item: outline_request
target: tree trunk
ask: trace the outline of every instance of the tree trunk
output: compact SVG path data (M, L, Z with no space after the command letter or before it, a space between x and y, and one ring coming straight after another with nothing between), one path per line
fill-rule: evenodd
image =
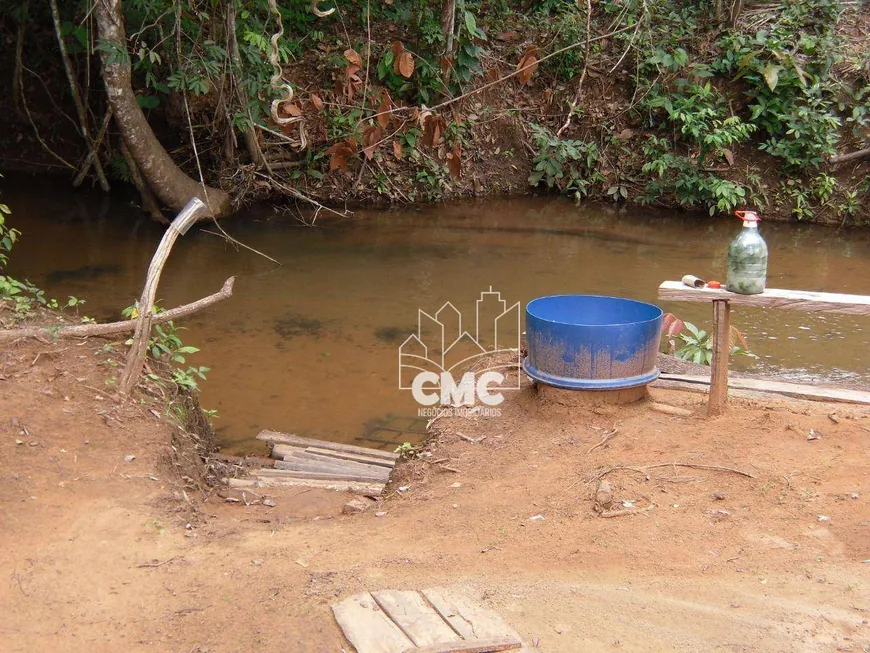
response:
M121 4L121 0L96 0L95 14L100 36L106 47L101 52L103 76L109 101L123 139L142 176L157 197L172 211L180 212L192 197L198 197L206 204L208 216L219 217L228 214L231 207L230 196L223 191L200 184L184 173L174 162L155 136L138 104L131 82L131 67Z
M450 80L451 72L454 64L453 60L454 56L455 19L456 15L456 0L442 0L441 15L441 24L444 43L443 57L449 61L449 66L444 71L442 80L445 86L445 92Z

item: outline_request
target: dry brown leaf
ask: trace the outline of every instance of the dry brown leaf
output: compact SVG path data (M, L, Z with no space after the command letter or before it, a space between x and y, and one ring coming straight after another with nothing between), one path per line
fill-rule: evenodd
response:
M735 161L735 157L732 151L726 148L723 148L722 152L729 166L733 166Z
M394 73L401 75L406 78L410 78L414 71L415 65L413 55L405 49L404 45L400 41L395 41L392 46L392 50L394 55L393 66Z
M441 141L441 136L443 129L443 122L441 118L435 115L430 112L423 117L423 137L422 135L423 144L429 147L437 147Z
M461 150L459 146L455 145L452 151L447 154L447 162L450 174L453 179L457 180L461 178Z
M362 67L362 63L360 55L356 51L350 48L343 52L345 58L352 64L358 67L358 69Z
M537 46L530 46L523 54L517 66L518 77L521 84L528 84L538 67L538 50Z
M382 129L378 124L367 128L363 134L363 152L366 158L370 160L373 158L375 150L380 143L382 136Z
M394 155L397 159L401 160L403 157L403 148L401 144L398 140L393 140L392 146Z
M410 78L413 74L415 67L414 59L410 52L406 51L402 53L399 59L399 73L406 78Z
M499 71L495 68L489 68L486 72L486 77L488 82L493 82L497 81L500 77Z
M324 107L324 103L322 99L319 95L312 93L310 97L312 104L318 111L322 110Z
M440 65L442 76L446 76L449 71L451 70L452 66L452 62L450 58L443 55L440 59Z
M381 96L381 100L377 110L377 121L382 128L387 128L391 119L390 111L392 103L389 94L386 89L382 89Z
M336 154L331 157L329 163L329 172L332 172L338 169L346 172L348 171L346 158L340 155Z
M280 104L280 111L287 116L294 117L300 117L302 114L302 110L297 104L293 103L285 103Z

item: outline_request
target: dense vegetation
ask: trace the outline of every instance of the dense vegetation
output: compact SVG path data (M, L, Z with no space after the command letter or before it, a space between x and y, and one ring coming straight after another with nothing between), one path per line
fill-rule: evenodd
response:
M867 222L868 169L862 157L840 162L837 156L865 149L870 131L870 55L865 36L870 25L862 3L833 0L785 0L765 3L694 0L528 0L524 2L473 0L340 0L311 7L307 0L278 0L285 33L272 48L271 37L279 30L268 0L123 0L128 50L99 38L90 0L61 3L58 25L72 71L65 76L50 8L41 3L0 1L3 39L18 46L6 49L12 110L33 148L47 151L45 162L79 171L94 140L109 177L128 181L134 176L115 127L99 137L106 107L97 53L106 60L130 58L137 101L183 170L230 192L237 203L275 192L324 200L336 197L405 202L541 187L583 198L698 208L715 215L745 204L782 216L855 224ZM71 109L71 87L84 98L86 130ZM274 78L270 55L280 62L282 77ZM274 99L278 110L277 121L269 113ZM315 15L334 6L331 16Z

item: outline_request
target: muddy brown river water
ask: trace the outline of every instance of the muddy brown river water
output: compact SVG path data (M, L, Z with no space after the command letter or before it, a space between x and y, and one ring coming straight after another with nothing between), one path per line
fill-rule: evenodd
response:
M221 444L230 452L263 451L253 437L265 427L314 437L391 448L389 441L419 439L420 422L412 422L418 408L408 391L398 388L398 346L416 330L418 310L433 313L450 300L469 321L481 292L492 288L511 304L550 294L577 293L613 295L655 302L658 283L690 273L723 281L727 244L740 228L739 220L632 208L575 204L558 198L517 198L428 207L357 211L350 220L321 221L314 229L269 206L257 207L222 223L235 238L283 263L280 267L247 250L235 250L214 234L214 225L192 230L174 246L157 295L168 308L217 291L227 276L238 276L232 299L185 322L184 342L202 348L187 362L212 368L202 387L202 405L219 411L215 424ZM144 275L162 231L121 198L69 191L62 183L35 184L32 179L3 178L3 196L13 212L10 222L24 233L12 256L10 274L27 278L55 297L75 296L87 300L82 312L100 319L113 319L140 294ZM739 358L738 367L795 378L870 383L870 319L738 308L732 318L760 359ZM762 223L761 231L770 248L769 287L870 294L870 233L798 224ZM707 305L661 304L664 309L708 329L712 312Z

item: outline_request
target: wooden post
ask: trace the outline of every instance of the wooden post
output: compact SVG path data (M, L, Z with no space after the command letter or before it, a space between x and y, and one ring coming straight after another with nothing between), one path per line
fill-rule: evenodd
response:
M151 261L138 308L139 314L132 345L127 357L127 362L119 383L119 388L122 393L129 394L136 385L143 365L149 339L156 293L163 267L174 244L178 237L186 233L189 228L207 208L199 198L193 197L171 224L165 233Z
M713 350L710 393L708 405L708 416L716 416L722 414L726 407L728 395L728 371L730 351L730 305L728 301L717 300L713 302L714 314L713 341Z

